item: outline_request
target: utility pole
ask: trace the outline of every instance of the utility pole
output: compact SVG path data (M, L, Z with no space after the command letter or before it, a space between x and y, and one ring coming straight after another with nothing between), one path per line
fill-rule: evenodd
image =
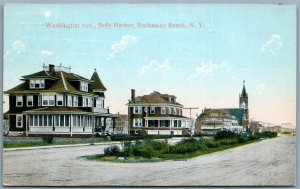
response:
M190 125L191 133L191 138L192 136L192 124L191 111L193 109L199 109L199 107L187 107L182 109L189 109L190 113L190 123L191 121Z

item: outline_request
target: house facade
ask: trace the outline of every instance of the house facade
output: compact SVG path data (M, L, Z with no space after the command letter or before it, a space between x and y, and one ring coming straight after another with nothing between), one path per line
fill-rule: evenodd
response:
M117 114L116 123L116 128L115 130L116 134L125 135L129 134L128 133L128 115L126 114Z
M65 134L69 135L78 134L91 134L94 122L95 132L105 132L115 128L115 120L116 116L110 113L109 109L105 108L105 94L106 89L95 70L90 80L71 72L71 68L61 66L48 65L50 66L43 66L43 70L29 75L22 76L23 83L4 92L9 95L9 109L6 113L8 116L9 131L24 131L27 135L42 134Z
M129 129L130 134L135 135L189 135L192 121L188 118L183 116L182 113L183 106L176 101L176 97L174 95L164 94L155 91L149 95L139 96L135 97L135 91L133 88L131 91L131 99L127 105L128 106L129 122Z
M239 125L238 121L235 116L232 116L227 110L219 109L204 109L204 110L201 115L197 118L195 132L197 134L214 134L219 131L225 130L229 130L233 132L240 133L243 131L243 127Z

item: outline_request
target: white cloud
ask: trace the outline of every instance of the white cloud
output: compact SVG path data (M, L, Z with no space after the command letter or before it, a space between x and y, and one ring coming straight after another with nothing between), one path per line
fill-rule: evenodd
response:
M200 77L204 77L213 74L215 72L220 72L226 70L228 70L229 66L229 61L224 61L219 64L216 64L211 61L213 60L208 60L207 63L203 62L201 62L199 66L195 68L195 73L189 76L192 78Z
M52 13L49 11L45 11L44 14L44 15L48 20L50 18Z
M258 94L261 94L259 95L263 94L264 91L266 87L267 86L263 83L262 83L258 85L257 84L256 88L258 92Z
M15 41L14 41L10 49L6 51L4 55L4 59L6 59L13 60L15 56L19 55L26 47L24 43L25 42L20 41L22 40L17 40Z
M261 52L263 53L267 53L269 52L273 54L283 46L283 42L280 36L276 34L272 34L269 40L265 42L261 48Z
M47 50L43 50L41 53L40 57L39 58L40 61L44 63L47 63L53 56L53 52Z
M160 63L156 60L151 60L148 65L143 66L141 70L138 75L141 76L146 74L152 71L158 71L163 72L161 71L169 70L171 67L172 62L170 60L166 59L165 60L163 63L159 64Z
M108 59L110 59L114 58L116 54L121 52L125 50L127 47L132 46L137 43L137 38L135 36L129 35L124 35L123 37L122 35L121 41L117 43L116 43L111 46L112 52L109 54Z

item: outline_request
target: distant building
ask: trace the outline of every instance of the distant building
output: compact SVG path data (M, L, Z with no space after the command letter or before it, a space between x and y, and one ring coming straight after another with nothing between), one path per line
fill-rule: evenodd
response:
M249 125L249 128L250 132L254 132L259 133L264 131L264 128L261 122L257 121L251 121Z
M117 114L116 123L116 128L115 133L120 134L128 134L128 115L126 114Z
M43 67L43 70L29 75L22 76L23 83L4 92L9 95L9 111L5 113L9 118L9 131L23 131L29 134L64 134L68 135L77 134L92 134L93 115L95 118L95 132L106 132L115 128L115 120L116 116L110 113L109 109L105 108L105 94L106 89L102 83L95 69L90 80L71 72L70 68L59 66L50 65Z
M182 105L176 101L176 97L174 95L164 94L155 91L149 95L139 96L135 97L135 91L136 90L132 89L131 94L131 99L128 104L129 110L129 124L130 134L137 135L137 134L144 135L189 135L192 122L189 118L183 116L182 113L183 105Z
M200 134L203 130L204 134L206 132L216 132L214 131L216 127L220 130L224 129L235 130L240 133L240 129L242 126L242 131L249 131L249 118L248 99L248 95L246 91L245 84L243 81L243 87L242 92L239 96L239 108L232 108L210 109L204 109L200 115L198 117L196 121L196 134ZM230 127L225 125L228 124L232 126ZM236 124L237 121L237 126Z
M196 128L195 133L198 134L214 134L219 131L226 130L228 130L239 133L243 131L243 127L239 125L237 120L236 117L232 116L229 112L228 110L218 109L204 109L204 110L201 115L197 118L196 124Z

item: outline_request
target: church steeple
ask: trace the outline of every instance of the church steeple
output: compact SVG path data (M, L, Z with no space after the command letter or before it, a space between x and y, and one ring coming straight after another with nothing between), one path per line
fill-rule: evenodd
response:
M248 109L248 95L246 91L245 83L245 79L243 82L243 87L241 95L239 97L239 107L241 108Z
M248 96L246 92L245 85L245 79L243 82L243 87L241 96L247 97Z

